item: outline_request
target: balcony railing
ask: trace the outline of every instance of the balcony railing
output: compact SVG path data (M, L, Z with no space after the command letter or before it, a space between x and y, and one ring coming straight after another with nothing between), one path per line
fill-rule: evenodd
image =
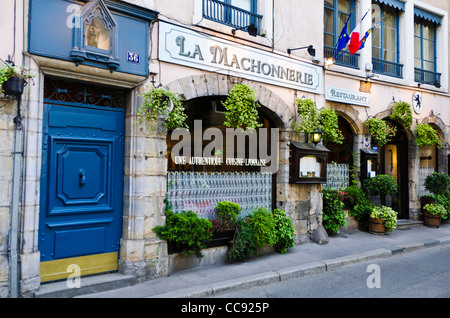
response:
M441 73L438 73L425 70L417 68L415 68L415 82L419 82L420 83L433 85L437 86L440 85L441 79Z
M356 54L352 55L348 52L344 52L344 53L340 52L339 54L339 58L335 61L335 65L337 65L351 68L355 69L359 69L359 54ZM332 47L325 46L325 50L324 56L326 57L330 57L330 56L334 57L335 55L336 50Z
M373 72L377 74L389 76L399 78L403 78L403 65L401 64L396 63L380 59L374 58L372 59L373 67Z
M214 0L203 0L203 17L207 19L227 25L236 29L244 28L252 24L257 28L259 34L261 25L261 21L263 16L220 1Z

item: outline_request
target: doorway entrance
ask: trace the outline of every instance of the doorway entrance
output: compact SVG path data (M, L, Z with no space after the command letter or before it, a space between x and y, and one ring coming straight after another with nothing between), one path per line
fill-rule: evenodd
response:
M398 213L398 219L409 219L409 211L408 162L408 139L404 130L401 126L393 122L387 121L388 125L396 128L395 136L391 137L389 142L381 148L379 161L381 164L381 174L392 176L397 181L398 187L398 191L396 194L383 196L381 199L382 204L390 207Z
M53 281L66 278L73 274L82 276L118 270L118 254L122 231L125 110L120 108L101 107L85 103L67 102L83 96L85 101L94 102L94 98L89 98L90 91L85 84L59 86L57 82L47 81L44 94L44 108L42 154L40 214L39 219L39 249L41 257L40 273L42 282ZM60 87L56 90L62 99L50 99L53 87ZM95 105L104 105L99 102Z

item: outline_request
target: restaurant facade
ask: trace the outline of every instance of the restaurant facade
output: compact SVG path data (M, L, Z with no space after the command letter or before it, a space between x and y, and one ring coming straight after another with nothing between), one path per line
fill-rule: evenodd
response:
M178 270L222 262L226 256L226 246L216 246L205 250L205 258L187 257L175 251L151 229L166 222L164 208L168 199L174 212L192 210L202 218L214 219L214 206L222 200L240 203L243 215L258 207L284 210L294 224L295 244L310 242L315 232L322 227L322 191L324 187L343 188L350 183L351 170L355 165L358 181L379 174L389 174L397 180L400 192L388 202L404 220L420 220L420 197L426 194L422 181L433 171L448 173L449 158L448 137L450 122L448 16L450 5L436 0L385 0L283 1L282 5L272 0L183 0L183 7L174 8L178 1L148 0L121 1L27 0L5 5L4 15L15 17L2 20L0 27L8 36L1 40L0 58L22 65L36 76L25 86L22 98L0 97L1 166L0 179L8 188L0 200L0 297L32 297L41 285L73 277L112 272L136 276L142 281L167 275ZM188 130L166 130L161 120L150 124L139 122L138 114L146 92L153 88L163 88L181 97L187 116ZM294 123L300 121L295 102L299 100L312 100L318 109L333 109L338 116L343 144L315 143L308 136L294 132ZM258 119L260 126L250 133L227 127L223 104L235 84L244 84L252 89L259 104ZM364 32L376 24L363 49L352 55L345 50L336 55L335 45L346 20L350 31L360 22ZM364 124L371 117L386 120L397 132L386 145L380 146L374 143ZM438 133L443 147L418 147L414 140L414 131L419 123L429 123ZM411 104L413 121L409 128L390 117L394 106L399 100ZM340 56L330 65L328 57Z

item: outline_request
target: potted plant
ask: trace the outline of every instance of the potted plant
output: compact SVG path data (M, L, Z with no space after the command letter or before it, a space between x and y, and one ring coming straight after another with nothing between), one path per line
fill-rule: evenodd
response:
M437 132L430 124L424 123L419 123L414 131L416 144L420 147L425 146L436 146L440 148L443 146L443 145L439 137Z
M396 228L397 213L389 207L383 206L380 204L373 208L369 216L369 232L373 234L383 235L387 232L392 231ZM364 189L372 195L391 195L397 192L398 186L395 178L387 175L377 175L376 177L368 179L364 181Z
M392 208L384 206L375 206L372 211L369 217L369 233L377 235L384 235L388 232L395 230L397 223L397 213Z
M341 227L347 225L345 218L346 215L344 209L345 204L339 199L339 192L331 188L326 188L322 190L323 196L323 225L329 235L335 235Z
M434 228L438 228L440 226L441 220L442 217L446 217L447 212L445 208L441 205L440 204L428 203L430 204L426 204L423 208L424 216L424 225L428 227Z
M140 108L138 109L137 114L138 118L137 125L142 122L151 123L152 121L160 119L164 121L165 127L168 131L183 127L188 128L185 122L187 118L183 104L179 95L163 88L152 88L141 95L144 97L144 98ZM148 129L151 129L150 124Z
M226 127L235 128L240 128L245 131L247 130L251 131L256 128L262 127L262 125L259 121L258 108L261 107L257 100L252 88L244 84L235 84L229 93L226 100L221 104L226 108L225 115L226 119L224 123Z
M411 105L406 102L400 101L396 103L395 103L393 107L393 112L390 117L391 119L396 120L402 123L405 129L409 129L411 127L413 119L412 114Z
M312 134L320 130L322 131L322 137L325 143L330 142L342 144L344 138L339 129L338 121L338 117L333 109L325 109L317 110L315 102L309 99L300 99L296 98L295 103L300 120L300 123L294 123L294 128L297 133L303 133L306 135Z
M443 195L450 191L450 176L444 173L441 173L435 172L430 175L428 175L425 179L424 185L425 189L432 193L436 195Z
M18 96L22 95L24 86L27 84L26 79L32 79L35 75L25 72L24 66L17 67L12 63L3 62L4 66L0 68L0 84L1 88L0 92L3 92L5 95Z
M210 242L206 243L208 247L220 246L227 245L234 237L237 220L241 209L240 205L236 203L227 201L219 202L215 209L216 215L218 219L211 221L214 229L213 236Z
M383 120L375 117L371 117L365 121L365 125L369 133L372 137L374 142L381 147L385 145L389 140L390 137L394 136L396 131L395 127L391 127Z

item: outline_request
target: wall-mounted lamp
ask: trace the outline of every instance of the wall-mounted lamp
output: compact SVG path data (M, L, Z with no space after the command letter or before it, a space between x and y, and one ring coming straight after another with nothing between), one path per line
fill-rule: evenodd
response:
M287 53L290 54L291 54L292 51L297 50L303 49L307 49L308 53L313 57L315 57L316 53L316 51L313 46L314 45L310 45L308 46L302 47L290 49L287 49Z
M330 56L331 57L327 57L325 61L325 66L328 68L335 64L336 61L335 61L334 57Z
M255 24L251 23L253 24L251 24L247 26L235 29L232 30L232 34L235 35L237 30L246 30L250 36L256 37L258 32L258 30L255 25Z
M315 145L316 147L317 145L322 139L322 131L323 130L319 129L317 131L312 133L311 136L311 140Z

